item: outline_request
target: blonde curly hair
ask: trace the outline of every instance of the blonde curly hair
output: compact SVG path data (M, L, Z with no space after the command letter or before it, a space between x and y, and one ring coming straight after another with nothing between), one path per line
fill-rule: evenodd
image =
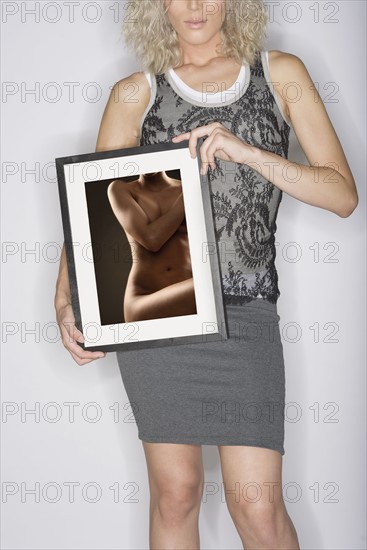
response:
M175 68L181 64L181 54L176 32L169 21L166 13L168 9L164 5L164 0L137 0L127 2L122 30L122 34L125 44L134 51L144 70L148 70L154 74L164 73L170 67ZM251 67L255 62L259 50L263 50L263 41L266 35L265 31L268 20L264 0L226 0L226 13L221 32L222 38L221 53L234 58L241 63L244 57Z

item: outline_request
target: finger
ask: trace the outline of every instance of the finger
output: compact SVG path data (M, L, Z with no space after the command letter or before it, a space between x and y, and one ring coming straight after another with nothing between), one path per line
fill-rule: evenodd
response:
M70 337L68 330L64 329L62 332L63 339L62 340L64 345L68 351L76 356L81 359L93 359L102 358L106 356L105 352L99 351L87 351L80 347L74 339Z
M193 135L193 131L175 136L171 139L173 140L177 143L178 143L184 140L188 140L189 142L189 150L191 158L196 158L196 149L197 139L194 134L194 137Z
M76 355L72 352L70 352L71 355L75 362L80 366L84 365L94 360L92 359L81 359Z
M74 324L73 331L73 339L81 343L84 343L85 341L84 335L82 333Z
M189 150L191 158L195 158L196 156L196 140L193 141L192 136L192 132L186 132L186 133L178 135L173 137L172 140L178 143L184 140L188 140L189 142Z
M222 149L223 145L219 142L218 136L217 139L213 139L211 143L208 146L205 152L206 156L206 160L207 164L213 168L217 167L216 166L216 160L217 152L221 151L222 153Z
M223 149L225 142L225 138L227 134L226 130L222 127L216 127L202 145L200 149L200 155L203 161L204 167L204 173L208 170L209 166L214 170L216 167L216 156L217 151L221 151L220 158L228 156Z
M68 341L73 342L75 338L74 337L74 332L77 330L75 324L75 319L72 317L65 316L61 323L60 324L60 329L63 335Z
M207 125L195 128L190 132L189 147L191 155L194 159L196 157L196 153L197 143L198 139L207 135L209 140L212 133L217 127L218 123L214 122Z
M75 319L74 318L72 319L63 321L63 324L67 332L70 343L71 342L77 341L84 344L85 340L83 333L76 327L75 323Z
M85 350L79 346L76 342L72 343L68 343L66 347L70 353L74 354L76 356L80 359L96 359L105 357L106 355L104 352L100 351L89 351Z
M79 341L77 342L84 343L85 340L83 335L81 331L79 331L77 327L75 325L75 319L66 320L62 321L61 331L65 336L66 339L70 342Z
M214 122L207 125L202 126L195 128L190 131L175 137L174 139L178 138L177 142L183 139L189 139L189 148L190 154L192 158L196 158L196 154L197 140L201 137L205 136L209 136L214 129L222 124Z
M201 164L200 173L201 175L205 175L207 172L209 168L210 164L206 162L202 162Z
M107 355L103 352L99 351L89 351L85 350L82 348L76 343L68 343L66 347L66 348L72 355L77 357L81 360L90 360L102 358L106 356Z
M190 136L190 132L185 132L187 133L180 134L172 138L172 142L174 140L178 142L185 140L188 140Z
M200 173L203 175L207 173L209 166L214 169L216 168L215 161L211 163L211 161L208 155L208 151L213 142L214 138L214 132L212 132L203 143L200 148L200 154L201 164Z

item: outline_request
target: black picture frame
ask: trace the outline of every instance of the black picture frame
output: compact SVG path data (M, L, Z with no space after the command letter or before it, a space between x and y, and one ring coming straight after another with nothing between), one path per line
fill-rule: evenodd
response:
M167 142L144 146L74 155L55 159L72 305L76 326L83 334L85 342L79 344L84 350L105 352L224 340L228 338L226 320L224 311L218 247L216 241L212 206L207 176L200 175L201 161L199 151L202 139L197 142L197 155L194 160L190 154L187 141L177 143ZM173 180L180 180L184 205L186 230L196 309L191 314L169 315L144 319L125 318L124 299L131 305L138 302L125 296L129 275L132 271L133 247L112 209L106 189L114 179L126 184L142 175L161 172ZM144 275L147 285L154 277L154 271L149 272L147 260L142 260L137 269L145 269ZM153 266L159 261L159 257L151 256ZM164 288L168 293L174 289L167 284Z

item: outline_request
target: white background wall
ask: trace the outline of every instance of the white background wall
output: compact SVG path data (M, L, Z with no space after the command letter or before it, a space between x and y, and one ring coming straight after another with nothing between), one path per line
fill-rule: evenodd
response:
M115 354L83 367L77 366L58 340L53 305L54 291L63 236L57 184L53 164L55 157L94 151L101 118L112 84L140 67L123 46L119 35L124 2L75 2L74 22L66 2L5 2L1 2L3 82L2 117L2 240L6 253L2 257L2 358L2 477L3 501L2 544L5 549L148 549L149 494L144 454L121 378ZM364 534L365 386L365 119L365 2L352 0L333 2L273 2L274 20L268 27L267 48L292 52L303 60L319 89L350 164L359 190L360 204L351 217L343 219L327 211L307 205L284 194L278 217L278 266L281 295L278 304L286 364L287 415L283 480L287 506L304 549L366 549ZM202 503L200 522L202 548L238 549L242 547L220 492L220 465L216 446L203 446L206 482L217 484L218 492ZM290 160L307 164L292 132ZM74 100L70 98L70 82L77 83ZM54 102L55 89L48 85L55 82L60 95ZM102 95L95 99L95 88L89 84L95 82ZM40 9L39 21L28 11ZM23 93L38 87L38 96ZM75 403L75 418L71 420L71 403ZM68 487L75 482L74 500ZM97 407L102 417L94 421Z

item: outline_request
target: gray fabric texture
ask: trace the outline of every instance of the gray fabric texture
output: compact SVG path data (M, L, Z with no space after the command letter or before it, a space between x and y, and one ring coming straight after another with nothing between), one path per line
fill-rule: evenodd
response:
M279 327L279 317L276 304L259 298L241 306L231 305L225 306L229 338L222 341L186 344L152 349L129 350L116 353L122 378L137 425L139 439L149 442L184 443L214 445L250 445L272 449L284 454L284 417L285 383L283 350Z

